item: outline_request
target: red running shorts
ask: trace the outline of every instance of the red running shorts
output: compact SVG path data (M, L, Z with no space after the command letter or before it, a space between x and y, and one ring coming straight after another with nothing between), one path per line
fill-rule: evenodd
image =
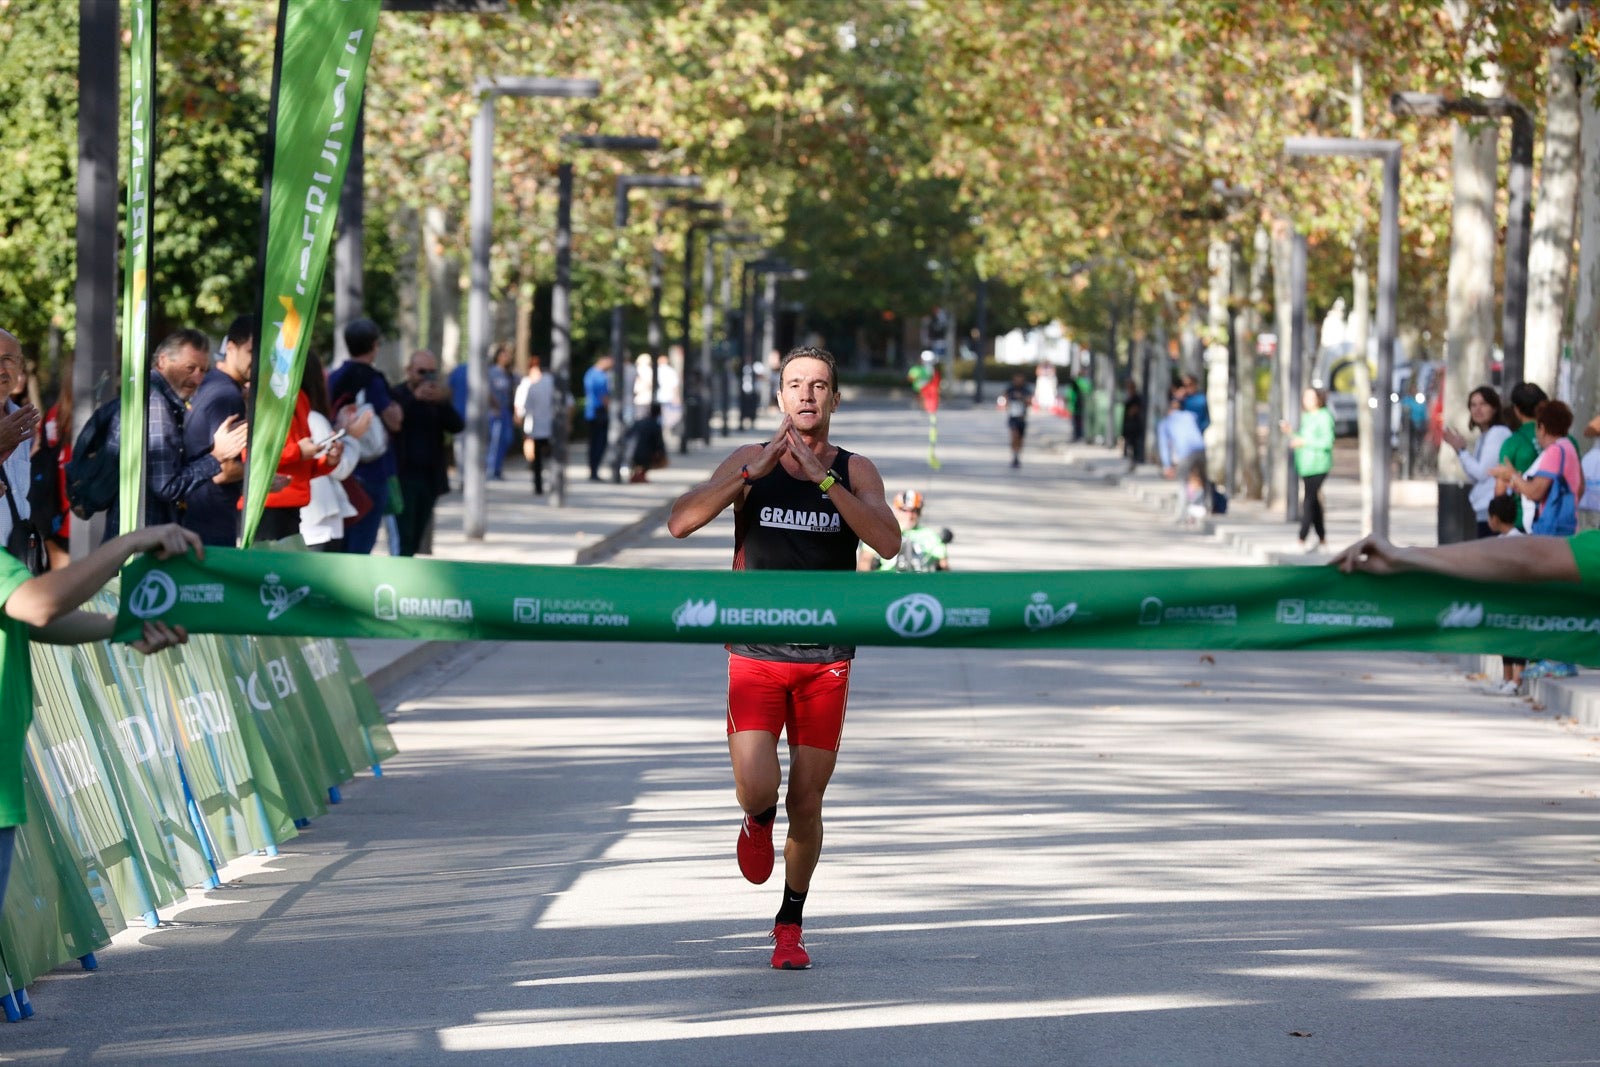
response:
M727 731L729 735L746 730L764 730L778 737L787 732L788 743L836 752L840 749L848 692L851 661L843 660L830 663L795 663L760 660L729 654L729 676Z

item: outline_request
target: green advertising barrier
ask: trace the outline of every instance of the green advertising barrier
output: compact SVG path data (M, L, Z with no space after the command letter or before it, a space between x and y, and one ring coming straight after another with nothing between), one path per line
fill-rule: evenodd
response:
M24 778L28 807L27 822L17 828L16 849L0 922L0 955L12 981L21 986L64 962L95 952L109 942L110 933L122 928L120 924L108 927L83 881L82 872L73 858L74 846L41 792L32 762L24 762Z
M106 648L93 646L65 647L36 644L31 647L36 707L28 744L48 804L74 844L83 879L94 887L108 923L118 926L146 916L182 897L185 873L175 856L180 852L196 857L189 869L197 875L205 871L188 820L165 727L142 708L134 709L116 679ZM186 833L191 847L178 849L168 839Z
M32 646L37 712L29 738L29 822L19 830L19 848L0 932L0 950L19 984L106 943L109 934L182 897L185 887L209 882L206 846L219 863L293 837L294 820L324 813L327 787L347 780L352 763L374 763L395 753L380 712L343 641L198 637L182 648L150 657L104 646ZM258 727L263 720L280 734L277 752ZM278 768L286 767L299 792L286 791ZM183 806L185 780L195 804ZM107 611L112 605L105 596L94 607Z
M233 676L236 693L251 713L264 751L277 779L282 810L294 822L313 819L326 813L329 780L326 762L304 706L287 698L288 687L283 681L284 666L273 666L256 638L236 635L224 638L219 642Z
M191 798L201 818L213 861L218 864L277 844L258 792L247 745L234 704L234 686L213 655L215 644L196 642L181 653L143 657L122 645L113 650L127 673L144 672L146 692L162 699L173 724L173 735Z
M315 744L323 771L321 782L324 789L344 783L354 776L356 768L367 765L365 745L348 699L341 701L342 707L327 706L302 654L303 638L259 637L257 642L273 695L291 709Z
M211 549L204 559L136 560L123 572L128 595L117 625L118 640L135 636L143 619L161 617L200 632L391 638L683 642L795 642L915 647L1396 650L1524 655L1581 662L1593 658L1600 611L1591 592L1576 585L1490 584L1416 573L1395 576L1343 575L1330 566L860 575L853 572L639 571Z
M200 657L213 678L219 680L236 724L239 742L243 746L253 784L258 818L266 833L267 841L257 846L270 852L279 844L296 836L294 820L279 773L277 762L273 759L256 714L233 667L234 660L227 644L250 639L215 635L192 635L182 653L183 658Z
M297 673L301 686L317 694L322 707L333 724L348 760L354 765L375 767L397 752L371 692L343 641L332 638L302 638L294 642L298 654Z
M379 765L398 754L398 749L372 690L345 641L340 639L331 639L339 654L339 677L337 683L354 701L358 719L367 742L369 757L376 773Z

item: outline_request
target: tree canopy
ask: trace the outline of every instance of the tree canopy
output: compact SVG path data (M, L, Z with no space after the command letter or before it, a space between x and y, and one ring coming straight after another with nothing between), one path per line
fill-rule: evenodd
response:
M1109 303L1185 304L1202 288L1207 240L1220 230L1248 244L1256 225L1293 223L1312 235L1314 299L1327 304L1345 286L1353 237L1376 238L1376 186L1357 164L1284 159L1286 136L1351 134L1357 67L1366 135L1404 141L1403 316L1421 328L1439 329L1449 217L1449 123L1393 118L1386 103L1393 90L1455 91L1470 68L1465 37L1488 32L1505 82L1526 104L1538 103L1550 15L1546 0L1474 0L1460 29L1435 0L1148 0L1035 4L1017 0L929 0L915 4L841 4L831 0L514 0L503 15L383 13L366 100L369 287L387 313L419 212L436 207L455 224L427 238L463 257L474 81L491 73L597 77L599 100L503 100L497 129L495 283L500 292L553 277L554 169L566 157L575 164L578 339L615 299L644 303L646 254L660 226L668 257L679 257L687 220L641 191L627 233L612 232L613 179L624 172L697 173L730 221L811 274L792 291L830 331L880 344L892 319L918 318L940 303L966 307L977 276L994 280L993 328L1063 318L1092 333ZM251 300L273 28L272 4L164 0L160 7L160 95L154 255L160 323L218 327ZM55 324L72 343L75 203L76 7L51 0L0 0L0 138L8 165L0 171L0 317L32 347ZM575 152L560 145L564 132L656 134L659 153Z

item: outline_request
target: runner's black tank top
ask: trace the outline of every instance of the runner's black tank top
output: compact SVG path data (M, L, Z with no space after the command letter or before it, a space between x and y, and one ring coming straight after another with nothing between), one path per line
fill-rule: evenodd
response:
M780 464L767 474L752 481L742 506L735 512L735 546L733 570L855 570L858 537L843 521L832 501L812 482L793 477ZM792 662L832 662L854 657L854 646L804 643L775 645L729 645L730 651L751 658ZM844 489L850 490L849 467L850 452L840 447L831 465Z

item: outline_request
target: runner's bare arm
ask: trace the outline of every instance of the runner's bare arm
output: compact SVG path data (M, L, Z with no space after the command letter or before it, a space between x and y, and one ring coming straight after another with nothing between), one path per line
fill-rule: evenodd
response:
M861 455L852 455L849 466L850 491L838 485L828 491L843 520L860 539L885 559L898 555L901 544L901 529L886 500L881 475L871 461Z
M763 446L747 445L737 449L722 462L708 480L689 489L674 502L667 523L667 529L676 539L685 537L712 521L730 505L741 499L746 491L746 482L741 470L748 465L755 476L755 466L764 451Z
M1359 572L1382 575L1413 571L1435 573L1476 580L1511 582L1548 581L1577 582L1580 578L1575 558L1566 538L1545 536L1499 537L1430 547L1398 547L1375 535L1370 535L1339 553L1332 563L1345 573Z
M707 524L729 506L741 500L745 494L745 467L750 481L764 476L776 467L788 448L790 419L785 416L772 437L764 446L750 445L742 446L727 457L708 480L688 490L675 501L667 522L668 531L676 538L685 537Z

